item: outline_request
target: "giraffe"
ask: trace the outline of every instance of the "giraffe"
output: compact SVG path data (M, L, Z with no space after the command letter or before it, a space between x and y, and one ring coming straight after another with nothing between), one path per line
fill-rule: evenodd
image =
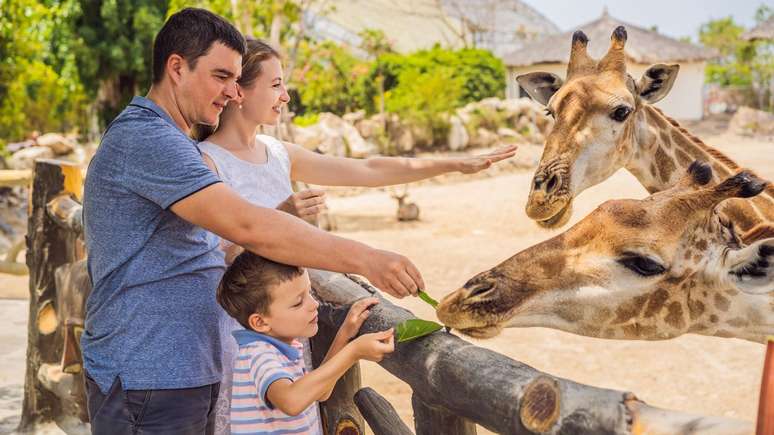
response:
M573 199L582 191L605 180L622 167L630 171L650 193L662 191L674 185L693 160L703 160L711 165L715 182L731 175L739 169L738 165L720 152L705 144L652 105L666 96L672 88L680 66L659 64L650 67L637 82L626 72L624 48L627 37L625 28L620 26L612 32L610 48L602 59L595 61L587 53L588 37L581 31L574 32L565 82L552 73L534 72L516 77L519 83L533 99L546 106L546 112L557 120L546 138L544 152L534 176L526 208L527 215L543 227L554 228L564 225L571 216ZM752 234L765 230L774 235L769 223L774 219L774 189L768 188L764 193L749 201L729 200L722 211L736 224L743 235L761 224Z
M717 210L728 200L753 197L764 191L766 183L750 172L742 171L715 184L710 183L713 173L710 165L696 160L676 186L641 200L609 200L565 232L520 252L495 267L472 278L461 288L443 298L437 309L438 318L448 326L473 337L486 338L499 334L504 327L547 327L598 338L653 340L672 338L686 333L739 338L759 342L774 332L774 239L761 232L750 245L744 245L734 229L734 223Z

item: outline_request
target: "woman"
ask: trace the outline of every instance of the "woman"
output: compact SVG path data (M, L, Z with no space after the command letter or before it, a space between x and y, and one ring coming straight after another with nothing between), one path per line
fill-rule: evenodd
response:
M295 144L280 141L270 136L255 134L258 125L272 125L278 122L282 109L290 100L284 81L280 55L267 44L259 40L247 40L247 52L243 58L241 77L238 81L240 92L236 100L230 102L221 114L219 126L214 132L200 128L194 133L197 139L207 138L198 144L206 163L229 185L248 200L260 206L276 208L310 221L325 208L324 191L314 189L293 193L290 180L302 181L309 184L333 186L361 186L374 187L407 183L450 172L474 173L490 167L492 163L514 156L516 146L506 147L489 154L473 157L429 159L375 157L367 159L350 159L317 154ZM230 398L232 367L237 348L230 331L242 328L232 319L224 314L223 339L224 354L223 359L224 374L217 409L216 433L228 433L228 414ZM224 241L227 262L231 261L242 249Z

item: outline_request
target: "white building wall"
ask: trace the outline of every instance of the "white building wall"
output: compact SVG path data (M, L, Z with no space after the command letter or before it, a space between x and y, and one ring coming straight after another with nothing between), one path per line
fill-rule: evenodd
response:
M662 100L655 104L668 115L678 120L682 119L691 120L701 119L703 115L703 95L705 62L699 62L680 63L680 71L670 93ZM505 95L509 98L519 98L519 86L515 79L519 75L536 71L541 71L553 73L564 79L566 72L566 64L539 64L526 67L513 67L508 69L508 81ZM630 64L626 68L635 80L639 80L650 65Z

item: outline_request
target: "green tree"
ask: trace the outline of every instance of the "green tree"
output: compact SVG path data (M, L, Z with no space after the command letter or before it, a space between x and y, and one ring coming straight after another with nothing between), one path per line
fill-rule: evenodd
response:
M756 95L758 106L764 108L771 105L770 87L770 83L774 77L774 50L770 41L748 41L740 37L746 29L742 26L735 23L731 17L713 20L701 26L699 35L699 39L704 45L716 49L719 55L717 59L708 62L705 73L708 82L717 83L723 86L737 86L750 87ZM756 22L760 23L770 18L774 13L770 7L763 5L756 10L755 18Z
M33 131L69 130L83 122L85 113L83 89L74 74L75 68L66 58L59 59L50 43L65 12L59 3L53 2L49 5L34 0L0 0L0 97L0 142L19 140Z
M114 117L128 102L132 96L147 92L151 82L152 45L155 35L162 26L168 11L168 2L156 0L133 0L129 1L109 0L68 0L70 14L66 29L62 30L63 38L69 39L75 58L80 79L89 96L94 102L102 127Z
M296 101L293 110L300 115L306 111L319 112L330 112L341 114L360 108L363 97L363 83L367 79L370 69L370 63L354 56L347 48L328 41L317 43L309 41L301 44L298 64L291 79L300 97L300 101Z

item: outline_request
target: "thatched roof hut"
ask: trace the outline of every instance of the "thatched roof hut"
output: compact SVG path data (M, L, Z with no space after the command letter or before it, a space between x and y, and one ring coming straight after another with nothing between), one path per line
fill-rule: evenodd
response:
M504 57L504 61L509 70L508 97L517 97L525 95L516 82L515 76L534 71L549 71L561 77L565 76L567 63L569 59L572 35L575 30L581 30L589 37L588 52L594 58L601 58L609 48L612 30L621 25L626 27L628 36L625 51L627 59L627 70L632 76L638 79L650 65L658 63L679 63L681 67L677 80L670 94L657 105L673 117L685 119L700 119L703 114L703 91L705 62L716 55L715 51L701 46L675 39L612 17L605 10L599 18L570 31L555 35L550 35L528 44Z
M754 28L742 34L742 38L748 40L774 40L774 15L767 20L761 23Z
M600 58L605 54L608 48L612 30L621 25L625 26L628 34L625 52L629 61L633 63L646 64L671 62L676 63L682 62L703 61L715 55L713 51L700 46L674 39L650 30L633 25L614 18L605 11L600 18L570 31L546 37L533 42L520 49L505 56L504 61L508 66L523 66L548 63L568 63L572 34L576 30L581 30L589 37L588 53L595 58Z

